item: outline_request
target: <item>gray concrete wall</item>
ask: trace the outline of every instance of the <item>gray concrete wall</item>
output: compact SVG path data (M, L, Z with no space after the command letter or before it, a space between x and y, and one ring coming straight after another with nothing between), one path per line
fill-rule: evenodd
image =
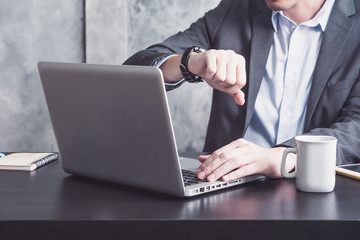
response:
M120 64L132 54L154 43L161 41L171 34L184 29L208 10L216 6L220 0L72 0L49 0L45 1L27 0L14 0L10 1L0 0L0 111L0 151L53 151L57 150L37 70L36 63L40 60L81 62L85 59L89 63ZM211 99L211 89L204 84L184 84L181 89L168 93L169 101L177 140L180 151L200 151L203 145Z
M82 21L83 3L79 0L49 0L45 1L27 0L14 0L10 1L0 0L0 129L0 151L49 151L57 148L51 126L37 70L37 62L41 60L82 62L83 57L83 34Z

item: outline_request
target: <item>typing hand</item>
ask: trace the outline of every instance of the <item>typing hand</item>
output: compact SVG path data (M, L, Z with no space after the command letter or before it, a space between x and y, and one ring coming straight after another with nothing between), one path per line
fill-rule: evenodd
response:
M211 182L221 178L224 181L228 181L255 174L258 174L273 178L278 178L282 177L280 169L283 152L285 148L281 147L279 148L263 148L256 145L243 139L239 139L217 150L210 155L204 156L199 156L199 159L202 163L196 173L199 179L206 179ZM295 165L295 155L289 155L286 168L289 172Z
M245 102L245 98L244 94L241 90L246 83L246 78L245 61L244 57L238 54L231 50L209 50L202 53L192 53L189 59L188 63L188 67L191 72L201 77L212 87L233 96L236 103L242 106Z

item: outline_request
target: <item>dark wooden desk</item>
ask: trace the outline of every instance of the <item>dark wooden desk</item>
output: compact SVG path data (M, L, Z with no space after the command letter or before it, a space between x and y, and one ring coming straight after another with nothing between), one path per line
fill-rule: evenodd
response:
M293 180L267 180L246 184L230 189L189 199L180 199L145 191L68 175L61 168L60 162L58 161L31 173L0 171L0 239L144 239L295 239L359 239L360 217L360 182L343 177L338 176L335 191L328 194L316 194L297 192Z

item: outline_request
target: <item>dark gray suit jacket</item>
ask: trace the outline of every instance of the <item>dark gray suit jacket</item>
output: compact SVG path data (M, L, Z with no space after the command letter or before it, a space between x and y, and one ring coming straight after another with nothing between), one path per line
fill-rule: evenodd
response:
M252 118L255 102L264 72L268 55L273 39L274 31L271 22L271 10L267 8L264 0L223 0L217 8L205 14L205 16L190 26L190 28L169 38L162 43L154 45L143 51L139 52L126 61L125 64L140 65L152 65L164 57L173 54L182 54L187 47L197 45L207 49L231 49L245 57L247 64L247 72L248 80L244 90L246 97L246 105L241 107L235 104L233 98L214 89L211 112L205 144L204 151L211 152L234 140L242 137ZM337 163L360 162L360 81L359 73L360 67L360 0L337 0L332 11L324 36L313 77L313 81L309 97L304 129L306 134L335 136L338 140ZM288 146L295 146L295 139L290 139L281 145Z

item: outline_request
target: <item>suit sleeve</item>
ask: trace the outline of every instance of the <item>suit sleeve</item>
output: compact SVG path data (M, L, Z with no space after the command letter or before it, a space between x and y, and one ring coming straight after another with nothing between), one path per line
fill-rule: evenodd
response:
M186 30L178 33L168 38L164 42L153 45L144 50L137 53L132 56L123 63L126 65L146 65L151 66L155 65L164 58L170 55L177 54L182 54L186 48L193 46L199 46L205 49L211 49L211 44L216 35L216 33L226 15L226 13L231 7L233 1L227 0L223 0L216 8L208 12L194 23Z
M304 134L306 135L325 135L332 136L336 137L338 141L337 148L337 164L348 164L358 162L360 162L360 77L357 78L343 107L342 108L339 118L335 122L331 124L327 127L323 127L315 128ZM295 139L291 139L281 144L283 146L295 146Z

